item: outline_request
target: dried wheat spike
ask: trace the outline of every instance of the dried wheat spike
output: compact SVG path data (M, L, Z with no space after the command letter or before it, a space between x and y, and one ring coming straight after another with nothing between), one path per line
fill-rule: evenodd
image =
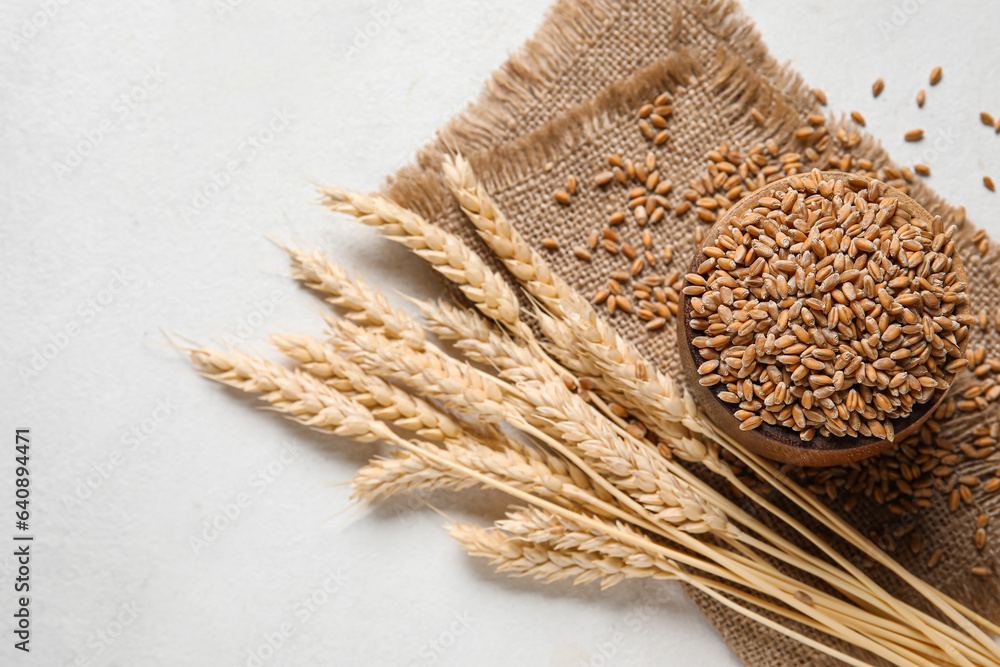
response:
M389 337L405 340L416 349L422 350L426 341L425 332L416 320L400 308L393 306L381 291L368 285L360 275L350 275L343 267L330 261L326 255L317 249L282 246L291 257L293 277L311 289L325 295L328 302L336 306L352 311L348 315L353 321L380 328Z
M517 335L527 335L528 328L519 319L519 301L510 286L484 263L481 258L456 236L427 221L420 216L382 197L365 195L336 188L323 188L324 203L334 210L352 215L365 224L377 227L390 238L407 246L449 280L458 285L462 291L485 315L500 322Z

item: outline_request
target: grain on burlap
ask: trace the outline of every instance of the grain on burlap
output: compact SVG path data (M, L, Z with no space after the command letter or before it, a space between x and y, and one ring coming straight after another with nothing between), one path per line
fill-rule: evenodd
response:
M613 152L640 161L650 149L657 155L660 173L676 184L670 200L680 201L679 191L707 167L706 155L724 141L743 150L772 138L785 150L801 150L791 131L806 124L806 114L821 111L799 74L777 63L737 4L726 0L704 3L675 0L560 0L536 35L491 78L479 100L445 126L428 146L386 186L388 195L459 233L485 256L490 256L437 177L443 152L462 151L511 221L535 244L548 235L561 242L550 263L578 290L591 295L622 262L597 251L591 263L579 261L570 251L593 229L603 226L611 212L622 209L627 196L621 188L595 188L591 176L606 167L604 157ZM864 533L883 538L917 521L926 547L915 557L903 546L891 550L895 558L919 576L996 620L1000 615L1000 593L996 577L972 578L967 571L975 564L996 567L1000 554L997 539L978 552L972 542L972 526L977 513L998 514L996 494L949 511L944 495L933 498L934 507L915 515L895 515L866 498L847 516ZM703 596L689 591L735 652L750 666L827 665L830 660L772 631L746 621ZM962 210L951 207L920 181L912 185L910 194L930 211L959 226L957 241L968 271L974 311L994 312L1000 304L996 246L983 257L969 239L975 231ZM617 313L610 319L649 356L683 382L672 325L650 335L633 316ZM693 228L701 224L690 213L680 218L672 214L650 228L658 249L668 242L676 248L672 267L683 271L695 251ZM666 89L674 93L674 113L668 124L671 140L655 148L637 131L637 108ZM993 410L956 417L945 423L942 435L958 443L971 440L971 427L997 418ZM877 141L864 134L850 155L871 160L877 168L894 165ZM580 180L582 188L569 207L558 204L551 195L572 174ZM974 328L970 345L983 344L991 357L1000 351L1000 340L992 326L988 332ZM920 602L893 577L870 571L890 591L914 603ZM986 460L962 462L958 472L980 473L997 467L998 453ZM942 563L931 571L925 565L932 548L944 549ZM860 131L842 117L829 118L828 127ZM638 246L639 231L633 222L622 230ZM749 115L753 106L765 113L765 123L759 126ZM954 387L959 392L969 383L967 376ZM818 162L823 167L830 150Z

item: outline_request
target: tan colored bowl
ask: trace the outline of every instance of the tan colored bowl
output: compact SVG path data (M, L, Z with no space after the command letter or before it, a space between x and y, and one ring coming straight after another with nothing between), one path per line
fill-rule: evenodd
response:
M801 441L797 432L789 428L765 423L750 431L742 431L734 414L736 407L717 398L717 394L725 386L704 387L697 382L700 357L692 342L696 334L688 325L692 315L691 297L682 295L683 316L678 319L678 338L685 373L690 380L689 386L698 405L725 433L759 455L781 462L813 467L840 465L870 457L917 432L921 424L937 409L947 393L940 389L930 401L915 406L909 417L894 420L895 442L873 437L823 437L818 435L808 442ZM749 195L732 207L710 230L691 264L689 271L693 272L707 258L701 249L713 244L718 235L734 216L740 218L762 198L772 196L774 191L788 187L789 177L777 181ZM886 193L898 198L899 205L914 217L930 221L934 218L913 199L893 188L886 186ZM958 275L959 281L968 282L961 260L956 253L952 268ZM824 178L842 180L858 176L841 172L823 172ZM956 314L971 313L971 306L967 303L956 310ZM958 344L964 355L968 340L967 336ZM955 378L947 376L949 383Z

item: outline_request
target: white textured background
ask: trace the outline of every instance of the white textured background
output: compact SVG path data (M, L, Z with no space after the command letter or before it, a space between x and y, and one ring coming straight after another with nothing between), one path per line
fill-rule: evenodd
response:
M428 296L436 288L421 265L398 248L316 206L309 180L373 190L476 94L482 82L539 25L545 6L537 0L492 0L476 3L400 0L402 11L361 50L348 59L343 50L387 0L272 4L257 0L186 3L159 1L95 3L28 0L0 4L0 184L0 345L3 349L0 406L0 665L552 665L728 665L737 662L704 619L673 585L625 584L608 591L507 579L461 553L440 528L443 519L419 503L398 502L350 516L331 517L348 505L344 482L374 449L325 440L252 408L252 403L196 377L165 343L160 326L203 340L223 334L263 349L258 337L277 328L320 332L315 302L288 279L285 256L264 238L312 241L378 284ZM899 161L930 163L936 189L969 208L970 218L997 234L996 198L981 185L983 173L1000 180L1000 137L978 124L979 110L1000 114L1000 59L995 40L1000 3L899 2L889 3L753 0L747 5L775 53L827 91L832 109L861 111ZM29 659L12 649L13 428L33 428L33 651ZM434 503L451 516L477 520L498 507L497 497L435 495ZM944 79L919 111L912 99L934 65L944 66ZM243 505L221 532L204 532L238 499ZM240 161L231 182L215 189L212 177L234 159ZM928 129L928 141L905 145L900 135L914 126ZM873 101L869 86L880 75L888 82L882 97Z

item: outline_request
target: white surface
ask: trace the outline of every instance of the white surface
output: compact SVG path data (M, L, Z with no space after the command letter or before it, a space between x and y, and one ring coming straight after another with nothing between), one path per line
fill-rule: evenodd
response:
M399 248L314 206L310 180L372 190L478 92L481 83L540 23L544 2L513 0L458 4L435 0L400 0L402 12L350 60L341 50L386 2L230 3L145 3L51 3L49 18L37 14L47 2L3 3L0 13L9 40L0 47L3 213L0 217L0 344L4 349L0 398L0 611L0 664L29 664L11 645L13 428L33 428L33 665L242 665L277 632L287 635L262 665L728 665L736 661L701 615L672 585L625 584L608 591L507 579L464 555L441 530L442 518L422 505L397 502L351 517L329 518L347 505L347 489L326 484L344 480L374 451L371 447L327 441L250 407L254 404L198 378L164 342L160 326L200 339L249 332L248 343L272 329L320 331L315 302L286 276L286 258L264 236L316 243L381 286L430 295L434 285L421 265ZM938 191L967 206L973 219L996 234L995 199L980 183L985 172L1000 180L1000 137L978 124L979 110L1000 111L995 35L1000 3L901 3L881 9L859 2L751 0L749 6L774 51L827 91L832 109L861 111L900 161L916 160L933 143L903 144L901 134L912 126L953 132L955 141L928 159ZM452 516L478 519L499 507L494 497L440 495L433 502ZM196 554L189 542L243 494L247 502L231 525ZM77 167L62 175L53 167L97 128L105 135ZM934 64L944 66L944 79L919 111L912 98ZM212 192L211 177L233 159L244 159L228 186ZM264 130L277 111L293 118L270 139ZM183 208L207 188L212 195L193 215ZM869 85L880 75L888 82L882 97L872 100ZM135 605L136 619L118 633L124 606ZM13 43L33 16L44 26ZM260 151L249 160L248 137L260 137ZM895 19L903 25L885 38L880 29ZM20 377L46 351L36 375Z

